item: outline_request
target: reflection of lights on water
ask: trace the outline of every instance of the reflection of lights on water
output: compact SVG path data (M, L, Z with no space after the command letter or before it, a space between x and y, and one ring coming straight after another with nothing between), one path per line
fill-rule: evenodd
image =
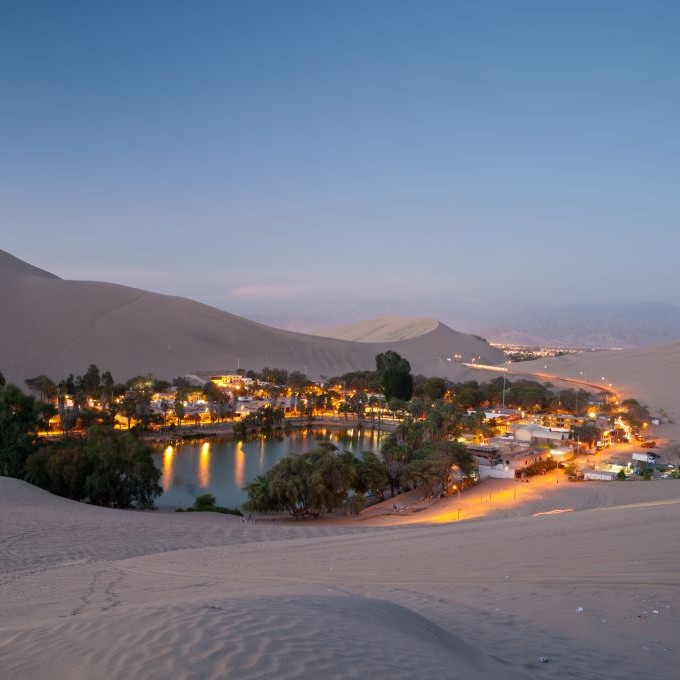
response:
M171 444L164 449L163 456L163 464L161 484L164 491L172 486L173 476L173 461L174 449Z
M206 488L210 482L210 444L206 442L202 444L199 458L198 479L198 483L201 488Z
M239 489L243 488L245 480L245 464L246 456L243 447L242 441L238 441L236 445L234 456L234 485ZM264 450L262 446L260 450L261 456L264 455Z

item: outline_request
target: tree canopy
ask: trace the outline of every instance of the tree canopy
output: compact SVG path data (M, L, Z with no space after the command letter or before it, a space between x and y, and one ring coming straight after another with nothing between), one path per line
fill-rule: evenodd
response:
M410 372L411 368L408 361L392 350L389 350L376 356L376 369L379 376L385 398L387 402L395 398L405 401L409 401L413 394L413 377Z
M267 473L259 476L246 486L249 499L243 506L245 510L258 512L287 511L296 519L310 516L315 517L341 507L355 496L352 491L359 492L363 501L363 493L369 490L381 496L387 483L387 472L385 466L374 454L366 453L359 459L349 452L340 452L333 445L323 444L307 452L283 458Z
M13 384L0 386L0 474L15 477L22 477L27 459L34 449L38 431L46 426L46 422L55 410L51 405L40 402L33 397L25 394Z
M27 480L53 493L77 500L110 507L123 508L134 506L145 508L152 507L155 499L163 491L159 485L160 473L154 464L150 445L127 432L118 432L103 426L90 427L86 438L68 439L46 445L27 458L25 474Z
M307 516L317 516L326 512L331 512L340 506L356 478L356 471L351 459L351 454L338 454L329 447L320 446L305 453L281 459L265 476L258 478L246 487L250 499L244 505L245 510L276 511L288 511L295 519Z

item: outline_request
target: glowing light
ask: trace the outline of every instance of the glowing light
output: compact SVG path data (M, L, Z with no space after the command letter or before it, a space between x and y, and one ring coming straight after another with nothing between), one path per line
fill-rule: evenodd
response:
M169 445L164 449L163 456L163 463L161 485L164 491L172 486L173 478L173 462L174 450L173 446Z
M210 444L206 442L202 444L199 459L198 479L198 483L201 488L206 488L210 482Z
M234 460L234 483L236 487L240 489L243 488L245 479L245 466L246 456L243 447L243 441L238 441L235 449Z

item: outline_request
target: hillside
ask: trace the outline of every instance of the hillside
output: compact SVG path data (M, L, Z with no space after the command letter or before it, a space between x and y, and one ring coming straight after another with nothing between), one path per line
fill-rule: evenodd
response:
M299 678L406 680L425 677L452 680L548 679L611 680L676 678L680 656L677 643L680 544L672 539L680 518L676 482L558 484L545 477L520 486L509 480L488 480L483 487L462 494L463 521L452 521L459 499L445 500L421 514L389 517L401 526L380 527L365 519L241 523L238 518L210 513L151 513L99 508L58 498L18 480L0 477L0 653L3 677L31 680L86 678L161 680Z
M439 323L436 319L424 317L405 317L393 315L386 315L350 324L338 326L320 331L316 334L339 339L360 342L390 342L419 337L436 329Z
M415 372L456 378L463 369L445 359L457 353L469 358L478 356L482 362L493 363L502 359L502 353L477 338L459 333L441 324L424 334L408 339L368 344L291 332L269 327L191 300L108 283L64 280L0 251L0 317L4 321L0 341L0 370L10 380L20 383L26 378L43 373L57 379L71 373L82 373L91 362L111 371L117 380L124 380L136 374L150 372L159 377L170 378L187 373L233 370L238 366L258 370L266 365L302 371L313 377L335 375L352 370L373 368L375 353L392 349L409 359Z
M657 347L616 351L603 351L583 353L536 361L516 363L511 366L511 373L529 373L547 378L565 378L586 382L592 385L612 386L623 398L633 397L648 405L654 411L664 410L676 420L680 420L680 341Z
M484 335L497 342L578 347L624 348L645 347L664 344L680 339L680 307L676 305L652 303L585 303L559 306L549 309L517 310L511 321L498 319L494 322L479 324ZM461 319L464 327L471 327Z

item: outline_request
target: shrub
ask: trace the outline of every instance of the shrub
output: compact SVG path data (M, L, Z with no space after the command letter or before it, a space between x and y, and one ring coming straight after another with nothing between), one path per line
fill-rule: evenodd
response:
M193 505L194 509L199 510L210 510L216 508L216 499L214 495L210 494L204 494L197 497L196 498Z
M73 499L109 507L124 508L134 505L141 508L153 507L153 501L163 491L159 485L160 472L154 464L151 447L128 432L119 432L104 426L93 426L84 439L57 442L42 448L30 456L26 462L26 476L27 480L53 493Z

